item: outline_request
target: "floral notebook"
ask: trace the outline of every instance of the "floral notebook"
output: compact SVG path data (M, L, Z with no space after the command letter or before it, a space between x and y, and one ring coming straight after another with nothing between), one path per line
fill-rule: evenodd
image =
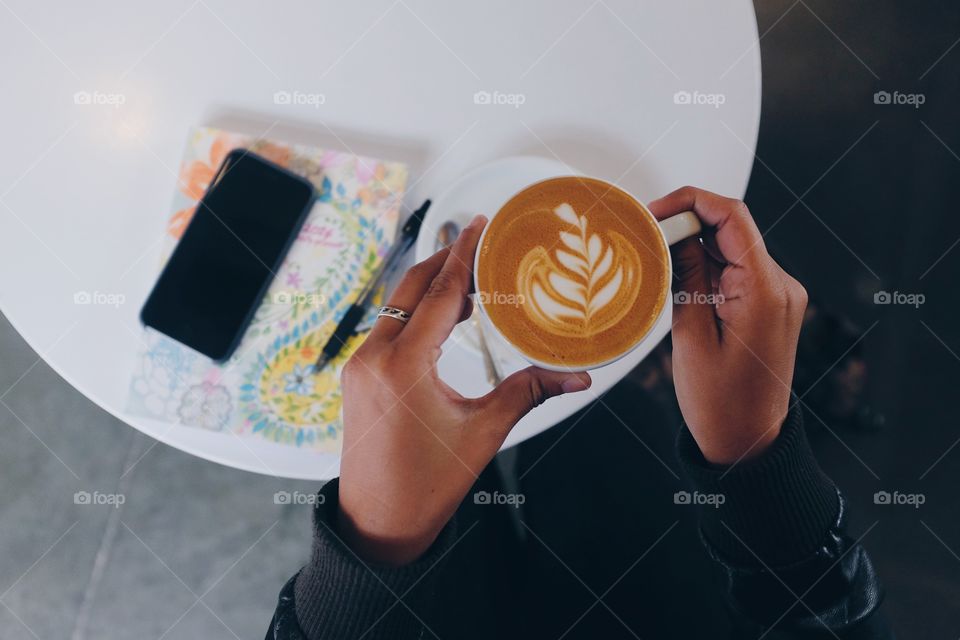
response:
M209 128L193 129L181 167L179 186L167 226L163 259L164 263L191 219L195 207L227 152L244 147L312 181L319 196L234 355L222 366L151 329L145 329L129 389L127 411L133 414L215 431L229 432L327 452L339 451L342 430L339 374L344 362L362 341L362 335L350 339L338 357L321 371L313 372L313 364L334 328L379 265L395 237L401 201L407 178L406 165L329 150L269 141Z

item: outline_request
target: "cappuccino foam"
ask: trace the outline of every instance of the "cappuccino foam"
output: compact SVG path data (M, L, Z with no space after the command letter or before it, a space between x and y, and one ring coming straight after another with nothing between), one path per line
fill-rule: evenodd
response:
M491 321L511 344L532 359L556 366L587 367L618 357L630 349L647 333L661 313L669 283L667 250L655 221L632 196L600 180L567 176L538 183L515 195L491 220L480 248L477 267L478 295Z

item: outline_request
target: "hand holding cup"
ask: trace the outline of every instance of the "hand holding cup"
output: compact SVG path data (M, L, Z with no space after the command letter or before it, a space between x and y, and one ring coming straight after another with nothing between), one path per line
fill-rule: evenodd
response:
M488 465L515 424L530 410L552 396L588 389L591 382L589 374L547 371L532 366L511 375L487 395L474 399L463 397L442 381L436 371L442 345L456 324L470 316L471 265L486 219L478 215L462 232L453 246L410 268L387 305L411 314L408 323L392 317L380 317L363 345L346 364L342 376L344 403L344 436L339 493L338 529L349 545L364 559L397 566L413 561L427 549L456 510L482 470Z

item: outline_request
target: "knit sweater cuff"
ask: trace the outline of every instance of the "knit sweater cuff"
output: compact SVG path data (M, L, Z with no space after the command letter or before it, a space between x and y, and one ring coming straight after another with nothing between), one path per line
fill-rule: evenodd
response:
M681 464L699 492L724 497L712 499L701 511L702 534L714 553L727 564L747 568L786 566L805 559L817 551L836 521L840 507L837 491L831 480L820 470L807 441L800 407L794 402L777 438L769 449L756 458L727 467L708 463L686 426L682 428L677 441L677 449Z
M401 567L388 567L363 561L340 538L336 531L339 480L332 480L319 491L320 499L314 510L314 540L311 560L295 579L295 608L300 627L307 639L363 637L370 640L382 638L418 638L422 624L418 621L431 589L435 569L455 540L455 520L448 523L429 550L415 562Z

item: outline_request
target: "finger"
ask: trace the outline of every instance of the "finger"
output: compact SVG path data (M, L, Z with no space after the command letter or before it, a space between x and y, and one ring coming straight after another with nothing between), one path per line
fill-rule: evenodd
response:
M732 265L727 265L722 271L720 276L718 290L720 295L726 300L732 300L737 299L743 296L749 291L750 285L750 279L746 270Z
M441 269L435 276L403 333L403 340L425 347L440 347L459 320L471 286L473 262L478 242L486 221L484 216L476 216L470 224L461 231Z
M409 269L387 302L387 306L392 306L412 314L429 287L433 279L441 269L449 254L449 248L444 248ZM396 337L404 328L404 323L395 319L386 317L378 317L367 340L390 340Z
M584 390L590 387L592 383L590 375L585 372L556 372L533 367L528 367L509 376L488 394L474 401L479 410L483 413L488 425L500 431L504 437L517 422L531 410L551 397Z
M738 265L757 265L767 257L766 248L761 234L747 208L741 201L728 198L706 191L690 187L684 187L650 203L649 208L657 219L663 219L687 210L693 210L705 225L715 228L715 236L716 244L725 262Z
M474 303L469 297L465 297L464 304L461 313L457 321L458 324L470 319L473 314L474 310Z
M718 334L712 296L713 288L711 281L709 258L698 238L688 238L673 246L671 250L675 277L674 284L673 330L675 340L683 340L689 337L699 343L716 340Z

